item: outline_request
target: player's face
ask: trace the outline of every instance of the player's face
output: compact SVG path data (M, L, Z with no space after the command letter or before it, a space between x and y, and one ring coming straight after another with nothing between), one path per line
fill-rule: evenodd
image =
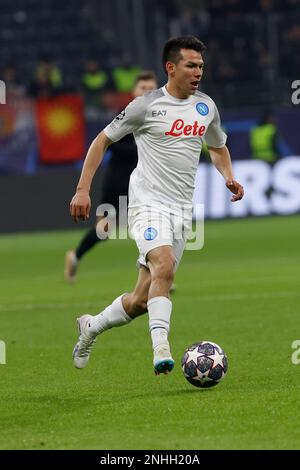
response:
M147 80L139 80L136 85L133 91L133 96L136 97L141 96L145 93L153 90L157 88L157 84L155 80L149 79Z
M181 91L182 97L186 97L195 93L198 88L201 79L203 74L203 66L204 64L201 53L193 50L187 49L181 49L181 58L177 64L168 63L170 64L168 69L169 77L178 91Z

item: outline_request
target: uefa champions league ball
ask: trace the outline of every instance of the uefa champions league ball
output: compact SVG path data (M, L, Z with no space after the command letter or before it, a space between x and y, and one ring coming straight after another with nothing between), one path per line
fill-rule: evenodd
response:
M202 342L192 344L189 348L187 348L183 355L181 363L184 376L193 386L204 388L212 387L218 384L225 376L228 368L228 360L226 354L219 345L210 341L200 341Z

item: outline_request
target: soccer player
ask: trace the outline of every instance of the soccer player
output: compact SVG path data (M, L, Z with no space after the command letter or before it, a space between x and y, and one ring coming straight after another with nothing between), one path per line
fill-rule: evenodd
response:
M116 144L113 148L112 156L111 156L105 178L102 196L102 202L106 204L111 204L118 212L119 198L120 195L127 195L130 175L137 164L137 155L136 146L132 134L128 134L120 144ZM76 282L76 275L79 263L81 259L93 246L101 241L109 240L107 236L99 239L96 228L102 217L97 217L95 226L90 229L83 237L75 250L69 250L66 254L65 259L64 278L70 283ZM137 76L132 94L133 99L157 88L158 84L155 74L151 71L144 70Z
M167 85L133 100L123 112L96 137L88 151L76 192L70 204L70 212L75 221L88 219L91 204L89 194L92 179L107 147L127 134L133 132L138 148L138 163L130 178L128 223L130 232L134 235L139 251L139 273L137 283L132 293L123 293L98 315L84 315L77 319L80 335L73 351L73 363L78 368L86 367L96 336L111 328L128 324L138 316L148 311L150 332L152 341L154 370L156 374L171 372L174 365L168 340L172 307L169 291L185 246L186 237L185 226L190 225L194 183L202 142L205 137L213 164L223 176L225 184L233 194L231 201L239 201L243 196L243 187L234 179L230 155L226 145L226 136L221 128L218 110L213 100L205 94L198 91L198 86L202 76L204 63L202 55L205 45L193 35L169 39L163 49L163 66L168 76ZM182 217L182 237L178 236L178 223L174 224L174 216L177 221ZM190 217L181 216L183 207L190 209Z

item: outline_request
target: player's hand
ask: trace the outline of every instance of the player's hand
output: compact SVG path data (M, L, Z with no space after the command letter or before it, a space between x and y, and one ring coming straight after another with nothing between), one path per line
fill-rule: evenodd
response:
M227 180L226 183L226 187L234 194L231 199L232 202L234 202L242 199L244 195L244 190L243 186L236 181L234 180Z
M70 212L71 216L75 222L79 222L77 221L80 220L86 221L89 217L90 210L91 206L91 202L90 198L89 193L87 190L79 189L73 197L70 204Z

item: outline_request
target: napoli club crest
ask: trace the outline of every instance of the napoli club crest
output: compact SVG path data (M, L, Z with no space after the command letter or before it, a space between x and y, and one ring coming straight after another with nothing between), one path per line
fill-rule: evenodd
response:
M152 227L149 227L145 230L144 235L145 240L150 241L154 240L157 236L158 233L156 229Z
M197 102L196 109L197 111L200 115L205 116L209 113L209 109L208 107L205 103L201 102L199 102L198 104Z

